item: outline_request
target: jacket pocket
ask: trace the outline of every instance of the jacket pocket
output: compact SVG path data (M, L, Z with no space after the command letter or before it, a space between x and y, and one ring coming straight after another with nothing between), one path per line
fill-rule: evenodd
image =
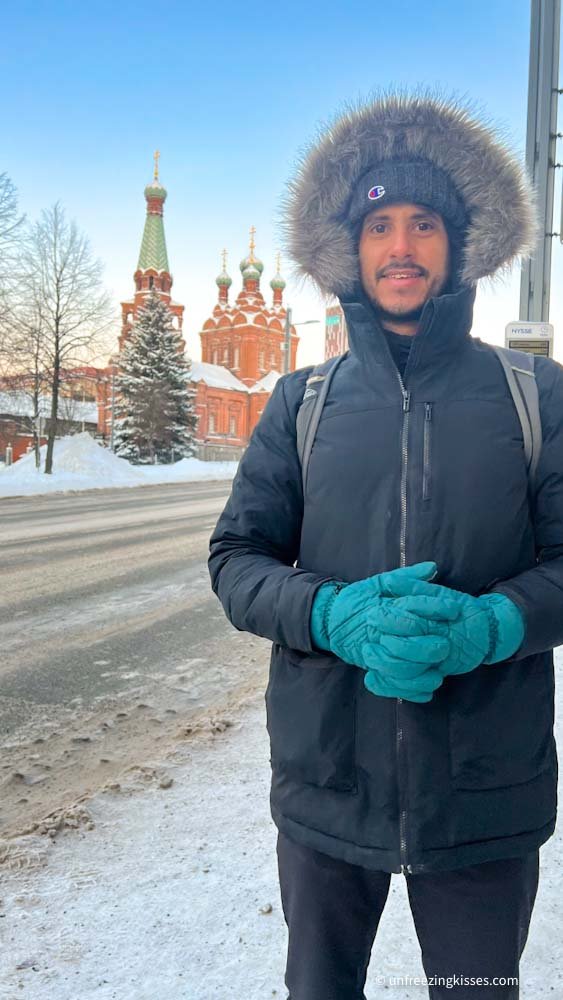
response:
M463 790L481 790L513 786L531 781L547 769L555 766L553 730L553 671L542 657L532 657L525 660L501 663L482 667L465 676L450 679L449 740L451 777L454 787Z
M341 791L354 791L356 786L355 743L355 706L356 670L333 656L301 653L275 644L272 651L269 682L266 693L267 726L270 737L272 769L276 774L298 782Z

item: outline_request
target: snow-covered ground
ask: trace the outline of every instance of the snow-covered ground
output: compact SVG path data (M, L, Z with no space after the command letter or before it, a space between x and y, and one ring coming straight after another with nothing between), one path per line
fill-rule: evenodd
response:
M60 832L50 847L47 836L23 838L3 872L0 911L0 996L6 1000L99 1000L286 1000L283 983L286 937L277 881L274 828L268 813L269 767L262 692L247 701L226 730L219 720L179 746L167 760L149 762L74 811L69 818L79 829ZM556 835L541 849L542 871L539 891L521 971L521 1000L542 1000L563 995L563 840L560 823ZM374 947L366 991L369 1000L390 995L395 1000L421 1000L428 993L419 985L396 985L390 977L421 977L423 972L402 876L395 876ZM559 732L561 728L563 697L559 695Z
M53 472L50 476L36 469L34 455L28 454L9 467L0 468L0 497L32 495L68 491L149 485L162 483L231 480L237 469L237 462L204 462L195 458L185 459L171 465L135 466L120 458L97 442L86 432L56 440L54 452ZM46 448L45 444L41 449L41 469L44 465Z

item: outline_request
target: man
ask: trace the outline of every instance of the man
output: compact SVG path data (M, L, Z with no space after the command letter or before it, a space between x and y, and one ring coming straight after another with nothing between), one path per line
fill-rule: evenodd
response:
M539 848L553 832L556 812L556 759L553 735L553 648L563 641L563 380L560 366L546 358L535 359L544 443L533 488L528 481L520 422L496 352L470 334L476 283L531 249L535 228L530 187L518 164L495 136L460 107L425 97L385 97L342 117L308 155L291 190L288 208L289 245L300 270L343 304L351 348L335 372L314 441L304 487L296 444L297 411L317 385L307 368L280 379L242 461L228 502L211 540L210 569L214 588L234 626L274 640L266 699L272 770L271 809L277 827L281 896L290 935L286 979L291 1000L361 1000L373 941L394 871L404 873L431 998L516 998L518 970L537 888Z

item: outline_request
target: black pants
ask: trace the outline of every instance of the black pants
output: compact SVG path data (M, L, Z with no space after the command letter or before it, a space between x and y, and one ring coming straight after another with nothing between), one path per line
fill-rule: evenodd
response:
M517 986L455 984L455 977L487 977L490 983L495 977L519 977L519 961L525 945L538 884L539 852L535 851L522 858L495 861L446 872L406 876L410 904L426 977L443 977L453 985L428 985L431 1000L517 1000L519 993ZM280 833L278 837L278 863L283 910L290 935L285 982L292 1000L366 1000L363 991L372 946L389 890L390 874L364 869L296 844Z

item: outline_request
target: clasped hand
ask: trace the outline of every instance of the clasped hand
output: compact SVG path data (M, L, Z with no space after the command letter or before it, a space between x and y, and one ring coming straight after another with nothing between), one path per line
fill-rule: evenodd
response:
M415 595L415 584L429 579L437 572L435 563L425 563L412 567L407 567L385 573L348 585L335 596L325 618L329 649L346 662L355 664L366 669L365 685L372 693L390 697L399 697L420 702L429 701L444 678L436 666L450 654L449 638L435 629L435 622L447 623L458 617L459 609L455 602L425 594Z
M484 662L491 663L507 657L521 644L524 634L523 619L517 607L500 593L478 598L429 582L436 573L436 563L426 562L380 574L339 589L330 583L322 586L313 603L311 625L313 640L319 648L329 649L346 662L366 669L365 686L374 694L420 702L429 702L446 675L469 672Z

